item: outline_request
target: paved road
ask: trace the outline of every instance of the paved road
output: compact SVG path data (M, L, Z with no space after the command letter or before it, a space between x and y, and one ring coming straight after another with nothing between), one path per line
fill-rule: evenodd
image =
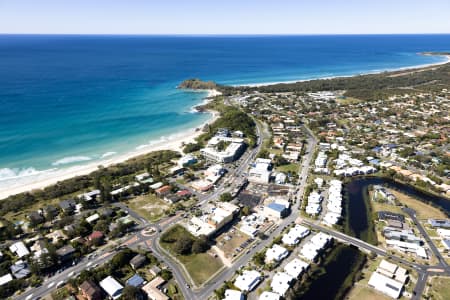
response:
M445 259L439 251L420 222L417 218L416 211L410 208L403 207L402 210L409 215L409 216L413 221L421 234L424 238L425 240L428 244L431 250L438 260L439 261L439 265L444 268L448 272L450 272L450 268Z
M66 281L70 279L69 274L73 273L72 277L78 274L87 269L91 266L100 265L108 261L112 258L115 251L98 251L96 257L89 260L85 257L76 265L69 268L60 273L58 273L53 276L49 278L45 278L43 284L39 287L30 289L25 292L16 298L19 299L25 299L31 295L33 296L29 298L33 298L42 297L46 295L51 292L55 288L58 283L62 281Z
M267 239L259 241L256 247L246 252L234 262L232 266L228 268L224 268L224 270L211 279L203 286L194 290L186 287L185 282L189 282L185 273L179 265L167 256L158 244L158 236L153 240L152 249L155 254L170 267L176 280L179 284L185 299L189 300L206 299L218 288L222 285L224 281L229 280L235 273L241 267L248 263L255 254L270 244L275 237L279 235L284 228L295 221L298 216L300 201L305 189L307 177L309 173L309 168L314 153L314 149L317 145L317 141L311 133L308 142L307 153L304 157L299 170L299 177L297 194L296 201L293 203L291 215L284 219L280 225L269 235ZM247 169L248 165L255 157L259 150L257 146L240 165L233 175L238 177ZM214 199L227 189L222 188L218 188L220 193L214 192L205 199ZM261 128L257 127L258 137L261 133ZM199 202L203 203L207 200L204 199ZM262 145L262 140L261 142L258 146Z

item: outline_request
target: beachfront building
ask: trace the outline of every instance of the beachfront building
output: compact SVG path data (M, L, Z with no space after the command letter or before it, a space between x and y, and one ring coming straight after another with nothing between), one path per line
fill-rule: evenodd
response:
M206 147L200 150L200 152L205 159L213 161L219 163L230 163L238 159L242 155L245 150L245 144L243 138L235 138L217 135L211 138ZM221 145L226 145L224 150L221 147Z
M262 278L260 273L254 270L245 270L242 274L237 277L234 283L234 285L242 291L245 292L249 292L251 291L261 282Z
M182 156L178 161L178 166L180 167L184 167L197 163L197 158L194 156L190 154L189 154Z

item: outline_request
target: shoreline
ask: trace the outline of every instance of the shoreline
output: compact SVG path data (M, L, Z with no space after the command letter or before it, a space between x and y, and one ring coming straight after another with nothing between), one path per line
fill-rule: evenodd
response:
M430 56L443 57L444 61L426 64L417 65L397 68L381 70L371 71L356 74L348 75L340 75L320 77L314 78L294 80L283 81L269 82L258 83L240 84L234 84L230 86L235 87L258 87L274 85L279 84L290 84L300 82L304 82L318 80L323 80L341 78L347 78L364 75L372 75L381 74L387 72L413 71L415 70L419 71L421 69L436 67L442 65L450 63L450 55L436 55L424 53L419 53L419 55L426 56Z
M126 153L120 154L115 157L101 159L84 165L80 165L59 169L52 169L40 171L36 174L30 174L30 176L37 176L34 180L30 178L30 182L18 183L14 187L14 183L5 187L0 187L0 200L4 199L10 196L34 190L42 189L58 182L69 179L74 177L86 175L97 170L100 165L106 167L124 162L129 159L156 151L167 150L182 152L182 145L192 142L203 133L202 128L207 124L211 124L217 120L219 116L218 111L208 110L200 112L211 114L210 118L195 128L190 128L173 135L168 139L161 139L156 140L152 143ZM202 90L208 93L199 104L194 107L208 103L210 98L222 94L216 90Z
M107 167L116 164L121 163L129 159L152 152L162 150L171 150L181 152L182 144L191 142L202 133L201 129L206 124L210 124L216 121L219 116L218 112L209 110L205 111L199 111L197 107L207 104L211 98L222 94L216 89L195 90L201 92L207 92L207 94L200 103L192 107L192 111L211 114L211 118L194 128L190 128L184 131L170 137L169 140L157 140L153 143L139 147L134 150L109 159L105 158L83 165L74 166L56 170L52 169L37 171L37 174L29 174L37 177L33 180L28 182L12 184L7 187L0 187L0 200L16 194L34 190L41 189L61 181L78 176L86 175L98 169L100 165ZM286 81L230 85L236 87L257 87L278 84L285 84L315 80L341 78L365 75L379 74L387 72L411 71L434 67L450 63L450 55L435 55L428 53L421 53L418 55L431 56L439 56L446 59L439 62L384 70L350 75L340 75L325 77Z

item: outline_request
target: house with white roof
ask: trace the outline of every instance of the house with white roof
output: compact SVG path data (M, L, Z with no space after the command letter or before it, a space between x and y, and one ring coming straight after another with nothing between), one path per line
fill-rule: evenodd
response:
M371 277L368 283L369 286L395 299L399 298L402 292L403 286L403 284L393 279L376 272L374 272Z
M225 291L225 298L222 299L224 300L244 300L244 294L241 292L236 290L228 289L226 290Z
M301 241L300 240L307 236L310 232L310 230L303 226L298 224L289 230L289 232L283 235L282 240L283 244L290 246L298 245L297 244Z
M272 173L270 169L271 169L271 160L269 159L257 158L255 163L251 169L249 171L248 175L248 179L250 182L268 184Z
M21 258L30 254L30 252L23 242L21 241L20 241L11 245L9 248L11 252L16 254L19 258Z
M0 286L1 286L13 280L12 274L8 273L7 274L0 277Z
M320 232L311 238L310 242L317 246L318 249L322 249L325 248L325 247L332 238L331 236L322 232Z
M314 261L316 258L318 254L318 249L314 244L310 243L306 243L301 249L300 251L300 255L309 261Z
M309 263L308 263L297 258L295 258L287 264L286 265L284 268L284 272L294 278L298 278L303 272L309 268Z
M259 300L280 300L281 296L278 294L273 292L265 291L260 295Z
M260 273L254 270L245 270L242 275L239 275L236 279L234 283L234 285L242 291L245 292L249 292L251 291L261 282L262 278Z
M281 261L289 255L289 251L285 248L277 244L274 244L271 248L266 251L266 257L265 259L266 263L279 262Z
M111 276L108 276L99 283L103 290L114 300L120 298L122 294L123 288L123 286L115 279Z
M272 291L273 291L281 296L284 296L291 285L294 279L293 277L283 272L276 272L272 279L271 285Z

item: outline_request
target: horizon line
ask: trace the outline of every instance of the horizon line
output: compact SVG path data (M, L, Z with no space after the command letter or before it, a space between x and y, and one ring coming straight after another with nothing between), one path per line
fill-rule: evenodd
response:
M220 37L220 36L227 37L236 37L243 36L241 37L262 36L374 36L417 35L450 35L450 32L446 33L398 33L268 33L270 34L262 33L190 33L12 33L0 32L0 35L22 35L51 36L49 35L58 36L70 36L68 35L77 36L168 36L191 37L215 37L213 36Z

